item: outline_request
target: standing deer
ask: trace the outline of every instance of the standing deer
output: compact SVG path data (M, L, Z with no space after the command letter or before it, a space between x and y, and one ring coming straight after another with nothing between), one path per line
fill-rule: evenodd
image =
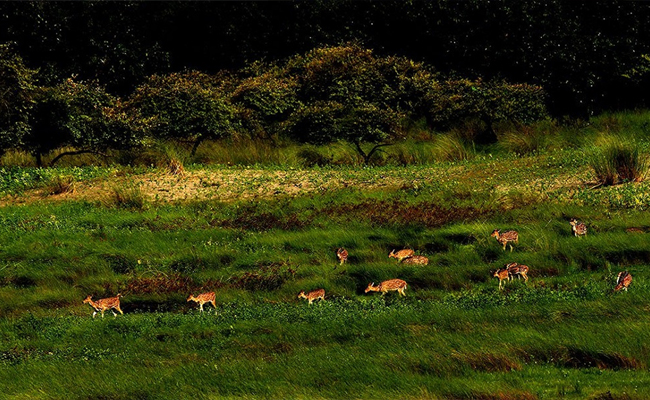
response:
M307 294L306 295L304 291L302 291L298 294L298 298L302 298L307 299L310 305L311 305L313 301L317 300L324 301L325 297L325 290L323 289L318 289L316 290L311 291Z
M501 233L499 229L495 229L490 236L496 238L497 242L503 245L503 250L506 251L506 246L509 242L513 242L518 245L518 232L513 230L508 231ZM512 252L513 248L512 244L510 244L510 251Z
M585 224L581 222L579 222L574 218L573 217L570 221L570 225L571 225L574 236L578 237L579 236L586 236L587 234L587 228Z
M112 309L118 310L123 316L123 312L120 307L120 300L121 294L117 294L117 296L109 298L106 298L95 301L92 300L92 296L90 294L82 303L87 304L94 308L93 318L96 316L97 312L101 312L102 319L104 316L104 312L107 310L111 310L115 318L117 314Z
M394 248L389 255L389 258L395 258L399 261L397 262L402 262L405 258L412 257L414 254L414 250L410 249L407 249L399 250L396 254Z
M389 291L397 291L403 296L407 296L404 292L408 284L403 280L399 279L394 279L390 280L384 281L378 285L374 287L374 283L370 283L365 290L365 294L371 291L375 291L380 292L384 295Z
M509 280L510 276L510 275L507 268L499 268L494 272L493 277L497 277L499 280L499 290L503 289L502 288L503 281L505 281Z
M627 271L623 271L618 274L617 279L617 284L614 290L615 292L621 290L619 289L623 289L627 292L628 288L632 281L632 275Z
M203 312L203 305L206 303L212 303L213 306L216 310L216 307L215 292L208 292L197 295L196 298L194 295L190 295L187 300L188 302L193 301L199 303L200 307L200 311Z
M349 254L347 250L343 248L339 248L336 253L337 257L340 262L340 265L344 264L348 259L348 256Z

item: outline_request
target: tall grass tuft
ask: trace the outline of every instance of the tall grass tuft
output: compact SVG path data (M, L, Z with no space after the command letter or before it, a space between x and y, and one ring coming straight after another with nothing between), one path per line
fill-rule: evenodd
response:
M606 140L604 143L596 152L590 162L599 183L605 186L628 182L641 182L645 177L647 173L649 165L648 155L641 144L631 141L625 141L619 138Z
M530 154L544 149L548 146L548 142L550 133L534 126L521 126L513 129L509 130L498 136L498 142L500 147L507 151L519 154Z
M111 188L107 196L103 200L103 204L108 207L135 210L145 210L147 205L146 196L140 187L136 185L128 185L126 186L115 186Z
M434 157L437 161L462 161L471 159L475 156L475 151L472 145L457 135L453 134L445 134L437 137L434 143L432 150Z

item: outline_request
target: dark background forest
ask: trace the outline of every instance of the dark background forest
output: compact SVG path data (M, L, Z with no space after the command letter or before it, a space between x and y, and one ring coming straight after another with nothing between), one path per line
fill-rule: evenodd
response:
M549 110L556 115L584 116L606 109L638 106L647 103L648 59L643 57L650 52L650 8L647 2L617 1L411 1L333 1L229 2L5 2L0 4L0 42L12 42L29 67L38 69L43 84L53 84L72 75L85 79L97 79L115 94L126 94L150 75L190 69L211 73L224 69L239 69L251 61L280 59L318 47L354 40L382 55L398 55L429 64L442 72L486 79L501 78L514 82L525 82L542 86L549 95Z

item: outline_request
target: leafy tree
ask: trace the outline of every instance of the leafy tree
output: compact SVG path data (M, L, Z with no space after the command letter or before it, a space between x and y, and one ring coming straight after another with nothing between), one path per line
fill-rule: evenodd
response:
M365 164L369 164L373 156L380 148L394 144L397 140L403 137L404 132L401 128L401 122L403 115L390 109L381 109L371 103L356 104L355 106L347 105L336 102L318 102L302 107L294 113L284 126L287 135L300 142L314 144L323 144L341 140L351 144L363 159Z
M174 73L162 76L155 75L149 78L146 83L137 88L128 101L129 106L139 110L142 116L152 120L151 134L157 139L166 139L187 140L193 143L192 156L200 144L207 139L216 139L226 137L238 128L237 111L219 85L219 81L213 76L197 72L187 72L185 73Z
M496 140L496 136L493 130L493 123L504 121L526 124L543 119L548 116L545 104L545 94L541 87L527 84L510 84L504 81L497 81L485 82L481 80L456 79L439 82L433 81L423 89L424 93L421 106L430 125L439 129L446 130L458 124L470 121L480 121L484 123L485 129L482 135L477 138L479 142L492 142Z
M274 134L279 124L301 105L297 93L299 87L296 77L286 75L278 68L274 66L260 66L255 63L245 70L253 75L241 80L233 90L231 95L233 103L240 106L240 114L245 128L252 132L254 136L262 137Z
M28 129L28 119L29 113L33 106L34 87L34 75L36 71L27 68L20 57L16 54L11 45L7 44L0 44L0 154L9 148L18 146L23 136Z
M75 150L65 152L53 159L51 165L63 156L87 153L103 154L107 149L127 149L142 143L144 130L141 122L137 121L128 114L119 100L106 92L103 88L95 84L76 82L71 78L56 86L38 88L36 101L30 122L30 128L22 139L21 148L31 153L36 157L37 165L42 167L42 156L58 148L70 146Z

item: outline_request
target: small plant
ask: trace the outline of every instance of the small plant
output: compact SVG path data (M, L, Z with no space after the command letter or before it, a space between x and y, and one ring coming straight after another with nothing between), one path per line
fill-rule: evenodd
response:
M67 193L74 193L75 189L75 180L73 176L67 175L55 175L50 181L46 187L45 192L50 195L55 195Z
M644 179L648 169L649 163L648 156L638 143L630 142L626 142L620 139L615 139L611 141L606 142L602 149L594 156L590 163L596 175L596 178L600 184L607 186L628 182L640 182Z

